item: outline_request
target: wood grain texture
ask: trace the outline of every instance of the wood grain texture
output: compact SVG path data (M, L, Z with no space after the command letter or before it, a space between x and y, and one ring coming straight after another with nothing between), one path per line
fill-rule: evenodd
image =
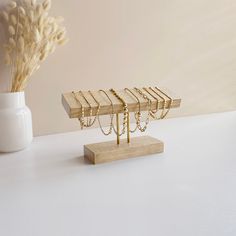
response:
M81 113L82 109L81 104L85 109L85 117L90 115L90 107L84 99L78 92L76 95L79 100L80 101L76 100L74 95L70 92L68 93L62 94L62 103L66 111L70 118L77 118L81 117ZM98 91L91 91L97 100L101 105L99 115L106 115L112 113L112 107L110 102L106 96L102 93ZM134 112L139 110L139 106L137 100L130 94L123 90L117 90L118 94L127 102L129 111ZM121 102L107 89L107 93L112 101L114 108L114 113L123 113L123 106ZM176 108L180 106L181 100L178 96L174 94L174 93L162 88L162 90L170 96L173 100L172 105L171 103L171 108ZM93 114L95 114L97 110L97 104L90 94L86 91L83 91L84 94L92 107ZM148 104L146 100L138 93L133 89L131 89L134 93L140 100L141 108L142 111L148 110ZM152 109L155 109L157 104L157 100L147 93L144 92L152 102L152 106L151 104ZM158 101L160 110L164 108L164 101L159 96ZM166 96L160 93L160 95L164 97L166 101L166 105L165 108L168 108L170 105L170 99ZM155 95L151 90L148 91L152 94Z
M103 163L118 160L141 156L153 154L158 153L162 153L164 150L164 143L161 141L152 137L148 136L140 136L142 137L137 137L133 138L129 144L125 140L121 140L120 146L116 144L116 141L112 141L93 144L85 145L84 148L84 157L94 164Z

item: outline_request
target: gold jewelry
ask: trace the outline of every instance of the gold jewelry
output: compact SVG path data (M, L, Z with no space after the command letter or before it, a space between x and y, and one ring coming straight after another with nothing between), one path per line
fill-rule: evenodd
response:
M140 121L139 123L141 116L141 104L139 99L130 89L126 88L124 90L128 93L129 93L134 97L135 97L138 103L139 109L139 111L138 112L134 112L135 116L136 124L136 126L134 130L130 130L131 133L134 133L140 126Z
M98 107L95 115L94 116L93 122L91 117L93 116L92 111L92 107L91 105L84 94L82 93L84 92L80 91L79 92L89 106L90 107L90 111L89 122L88 121L88 117L87 120L87 125L86 123L85 127L91 127L95 122L97 118L98 112L99 114L100 107Z
M84 95L82 91L79 91L79 92L82 96L84 99L88 104L90 108L90 117L89 121L87 116L87 120L86 124L84 120L85 116L85 111L84 111L85 109L83 105L80 101L75 92L74 91L72 92L77 102L79 102L81 106L81 117L77 119L80 121L81 129L83 129L85 127L90 127L95 123L98 112L99 114L100 107L98 107L94 120L92 121L91 117L92 115L92 107L90 103L88 101Z
M153 92L159 97L161 98L164 104L163 105L162 114L161 112L160 119L163 119L165 114L166 100L164 97L159 94L151 87L148 88Z
M170 99L169 107L168 108L169 110L168 109L168 113L169 111L171 108L171 107L173 103L173 100L167 93L163 92L160 88L156 87L154 88L163 94L168 98Z
M159 99L154 96L152 96L154 95L150 93L147 88L144 88L142 89L157 101L156 108L156 110L151 112L154 114L156 114L159 110Z
M114 89L110 89L110 91L123 105L124 112L123 123L123 127L121 132L121 135L120 135L117 128L117 132L114 128L114 125L113 128L115 133L116 131L117 139L117 144L118 142L118 136L121 136L122 134L126 133L125 132L127 126L127 140L128 144L130 141L130 137L129 122L129 111L128 106L124 99L118 95L118 94ZM119 116L117 113L117 124L118 122Z
M116 133L117 139L117 143L119 146L120 142L120 133L119 135L120 131L119 117L119 113L116 113L116 121L117 131L115 131L114 126L113 127L115 133Z
M138 128L141 132L145 132L145 131L147 128L147 126L150 120L151 110L151 100L139 89L135 87L134 89L146 100L147 100L148 104L148 115L145 121L145 123L144 127L141 127L141 112L138 118Z
M146 94L147 93L156 100L157 104L156 102L156 110L154 111L155 110L151 110L152 114L151 113L152 118L156 119L157 120L158 119L156 115L159 110L159 99L149 92L147 88L144 87L143 90L145 90Z
M155 87L155 89L162 93L164 95L168 98L170 99L170 101L168 109L164 116L164 119L166 117L170 110L173 102L173 99L167 94L157 87Z
M85 97L82 91L79 91L79 92L88 105L89 105L90 109L90 114L88 118L87 116L87 122L85 125L84 118L85 117L82 118L83 126L88 127L90 127L92 122L91 118L92 114L92 108L90 104Z
M103 92L107 97L111 103L112 109L112 114L110 116L111 118L110 127L108 131L109 132L104 131L104 128L103 130L100 120L100 118L99 113L97 116L99 125L101 130L104 135L108 135L111 134L113 126L114 111L114 107L113 104L111 100L107 94L104 90L99 90L99 92ZM92 96L94 100L97 104L100 109L101 105L97 100L91 91L89 91L90 95Z
M85 124L84 119L84 107L82 103L80 101L78 97L77 97L75 92L73 90L72 93L74 96L77 102L79 102L81 106L81 117L77 119L80 121L81 129L85 128L84 127L84 122Z
M163 119L166 117L170 110L172 103L173 99L172 101L172 98L171 98L159 89L156 87L154 88L163 94L170 99L170 103L167 111L165 111L166 109L167 100L156 91L151 87L148 88L150 89L158 96L162 99L164 103L162 112L160 118Z
M124 99L120 97L114 89L110 89L110 93L111 91L112 93L123 105L124 114L123 119L123 127L121 133L119 134L117 130L116 131L113 125L113 128L115 133L120 136L125 133L127 123L128 117L128 106Z

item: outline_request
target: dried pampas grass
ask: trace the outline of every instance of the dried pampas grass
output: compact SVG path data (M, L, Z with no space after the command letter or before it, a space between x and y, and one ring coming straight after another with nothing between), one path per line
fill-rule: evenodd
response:
M11 24L8 29L10 34L11 35L15 35L15 29Z
M11 1L1 13L1 16L6 26L6 34L8 38L7 43L3 45L5 52L5 64L11 67L12 74L11 75L11 86L10 91L13 92L23 91L27 84L30 76L40 68L40 63L46 59L49 55L55 51L57 45L63 45L68 41L65 28L60 25L64 21L64 17L52 17L47 14L51 7L51 0L45 0L41 2L37 2L36 0L22 0L18 2Z
M16 2L13 1L8 4L9 9L13 9L16 8L17 5Z

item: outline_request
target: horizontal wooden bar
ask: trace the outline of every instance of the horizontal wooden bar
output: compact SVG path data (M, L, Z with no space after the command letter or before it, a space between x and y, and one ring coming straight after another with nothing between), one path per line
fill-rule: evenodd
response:
M70 118L80 118L82 114L82 105L84 108L84 117L90 116L90 107L84 98L77 92L76 93L77 100L72 92L62 94L62 103L67 113ZM172 100L171 108L175 108L180 107L181 99L175 95L171 92L161 88L161 90L169 96L166 96L158 91L161 97L158 96L150 89L147 90L153 95L152 97L149 93L140 88L142 92L146 94L148 98L152 101L151 106L152 109L155 109L157 104L157 100L153 96L154 96L158 99L159 109L164 109L164 102L163 97L166 102L165 108L168 108L170 104L170 96ZM107 115L112 113L112 108L111 104L109 100L102 92L96 91L92 91L93 95L100 104L101 105L99 115ZM139 110L139 105L136 99L129 93L123 89L124 90L116 90L120 97L121 97L127 102L129 112L135 112ZM114 109L114 113L123 113L123 105L120 100L113 95L109 90L105 90L112 101ZM142 97L134 88L130 90L139 98L141 107L141 111L148 111L148 104L147 100ZM92 114L95 115L97 110L97 104L91 95L87 91L83 91L86 98L91 105L92 109Z

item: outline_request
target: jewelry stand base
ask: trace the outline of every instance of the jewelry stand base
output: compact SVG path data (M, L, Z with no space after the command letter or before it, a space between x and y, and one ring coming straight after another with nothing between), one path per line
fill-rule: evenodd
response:
M121 140L121 144L117 145L116 141L102 142L104 143L89 144L84 146L84 157L94 164L104 163L107 162L135 157L153 154L158 153L162 153L164 150L164 143L161 141L152 137L148 136L142 136L140 137L134 137L129 144L128 142L127 144L126 140Z

